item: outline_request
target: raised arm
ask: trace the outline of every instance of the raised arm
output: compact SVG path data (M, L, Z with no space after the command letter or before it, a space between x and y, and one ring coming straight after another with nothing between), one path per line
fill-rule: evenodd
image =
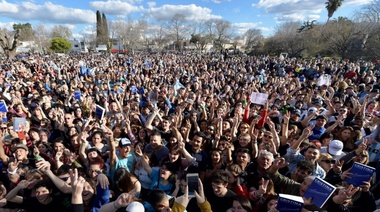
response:
M138 145L137 144L135 154L140 157L140 160L141 164L145 170L150 175L152 173L152 169L149 164L148 165L147 158L148 156L142 153L141 147Z

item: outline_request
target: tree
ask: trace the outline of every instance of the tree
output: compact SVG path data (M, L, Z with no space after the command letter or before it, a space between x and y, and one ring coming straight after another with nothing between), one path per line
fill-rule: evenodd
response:
M245 49L248 51L252 50L253 48L258 46L264 40L264 36L262 34L261 30L257 29L249 29L244 33L245 41Z
M104 13L102 13L102 38L103 42L108 43L109 39L109 31L108 26L107 19Z
M176 44L179 48L180 52L182 49L182 45L181 41L187 37L188 35L189 37L190 28L186 19L186 16L177 13L172 17L168 23L168 27L172 32L172 36L176 42Z
M61 25L56 25L52 28L51 33L51 38L56 38L60 37L61 38L70 39L72 37L72 33L71 29L67 26Z
M26 23L24 24L18 23L20 24L13 24L13 30L15 31L19 30L20 32L20 36L19 40L24 41L29 41L34 39L34 32L30 23Z
M216 20L214 25L215 29L215 39L214 43L216 48L219 50L223 49L224 48L224 44L226 44L230 37L231 23L227 21L221 20Z
M3 50L5 55L6 55L7 59L14 57L16 54L17 47L21 44L19 39L20 35L20 31L18 30L12 33L7 33L9 32L5 29L0 29L0 46Z
M315 25L316 20L311 21L311 23L309 20L303 23L303 25L296 31L299 33L309 30L313 29L313 28Z
M325 2L326 6L325 8L327 9L328 13L328 18L326 24L329 20L341 5L342 5L343 1L344 0L327 0L329 1Z
M39 52L43 52L45 53L49 48L50 44L49 39L49 35L44 25L40 24L36 26L35 26L33 30L35 35L37 46L38 44L38 50Z
M198 51L202 52L206 48L208 40L207 36L203 36L200 34L192 34L191 36L190 43L196 44L195 45Z
M96 25L96 29L97 35L96 33L97 37L96 35L97 40L97 44L101 44L102 42L101 40L103 32L102 33L103 27L102 22L102 18L99 10L97 10L96 13L97 22Z
M55 52L58 53L65 53L69 51L70 50L72 46L70 42L66 39L61 37L55 37L57 38L53 38L51 42L51 46L50 49Z

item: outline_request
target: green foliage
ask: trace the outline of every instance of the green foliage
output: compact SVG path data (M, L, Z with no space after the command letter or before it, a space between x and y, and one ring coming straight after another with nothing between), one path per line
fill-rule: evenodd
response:
M53 52L58 53L64 53L68 52L71 48L72 46L70 42L66 39L65 38L57 37L58 38L53 38L51 42L51 46L50 48Z
M19 40L20 39L22 41L28 41L34 39L34 32L30 23L27 23L23 24L19 23L17 24L13 24L13 28L15 31L19 30L20 34Z
M325 2L326 6L325 8L327 9L328 13L328 18L330 19L340 6L342 5L343 1L344 0L327 0L329 1Z

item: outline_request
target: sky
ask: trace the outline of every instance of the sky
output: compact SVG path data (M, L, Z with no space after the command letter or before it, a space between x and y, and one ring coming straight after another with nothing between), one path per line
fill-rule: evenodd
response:
M213 18L222 19L231 22L234 33L240 35L251 28L260 29L265 37L273 34L276 27L282 23L288 21L298 21L317 20L318 23L325 23L327 19L327 12L325 8L325 2L328 0L190 0L159 0L155 1L149 0L97 0L93 1L79 0L54 0L50 1L34 0L0 0L0 28L6 28L11 30L14 23L30 23L34 26L39 24L43 24L48 28L58 24L67 26L73 31L73 36L80 39L83 34L90 33L95 28L96 22L96 10L106 14L108 21L119 20L125 20L129 17L135 20L144 19L152 23L161 20L167 20L177 13L185 15L188 20L196 22ZM344 0L342 5L332 18L336 18L342 16L350 18L366 4L370 3L371 0Z

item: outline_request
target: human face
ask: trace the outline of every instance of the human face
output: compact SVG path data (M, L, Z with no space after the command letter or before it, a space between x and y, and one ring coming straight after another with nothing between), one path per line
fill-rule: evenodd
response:
M100 135L99 134L95 134L92 138L92 141L94 145L98 144L102 142L102 139Z
M38 132L34 131L33 130L30 134L31 139L34 141L39 141L40 139Z
M54 150L57 152L63 152L64 148L64 145L62 143L58 142L57 142L55 143L54 144Z
M92 151L87 154L87 155L89 159L93 159L97 157L98 157L98 153L96 151Z
M249 136L241 136L239 139L239 143L241 147L247 147L251 140Z
M212 182L212 188L214 192L214 193L217 197L221 197L225 196L225 195L227 192L227 182L226 184L220 183L219 184Z
M39 135L41 143L42 142L43 142L47 143L48 141L48 136L45 132L41 132Z
M292 176L293 180L294 180L300 183L308 176L312 173L310 173L308 172L299 168L296 168L296 169Z
M275 199L270 200L267 204L267 210L269 211L272 206L277 204L277 200Z
M159 148L162 144L162 139L161 137L157 135L153 135L152 137L151 135L150 142L151 146L154 150L155 149Z
M237 200L234 200L233 203L233 212L247 212L249 211L245 210Z
M249 126L245 124L241 125L239 129L241 133L247 133L248 132Z
M28 151L26 151L26 150L22 148L17 148L15 152L16 158L18 161L22 161L27 158Z
M196 135L196 137L195 135L192 141L192 146L193 150L197 151L201 149L203 141L203 138Z
M98 172L101 171L102 171L99 164L92 164L91 166L90 164L89 170L88 170L90 178L93 180L97 180Z
M164 119L163 121L162 119L162 127L165 131L166 130L170 128L170 122L169 121Z
M273 159L270 155L260 155L262 156L258 157L258 163L259 167L266 170L269 169L270 166L272 165Z
M331 159L325 158L327 159L319 160L319 163L318 164L324 169L326 173L332 168L336 161L334 159L330 158Z
M138 135L140 139L144 139L146 135L146 131L144 129L140 129Z
M213 151L211 155L212 162L217 163L219 163L221 158L221 156L219 152L217 151Z
M38 150L42 153L46 153L47 149L45 145L44 144L40 144L38 147Z
M164 180L168 180L168 179L171 175L172 174L171 171L169 171L167 167L165 166L167 165L162 165L160 168L160 177Z
M322 127L326 124L326 120L322 118L320 118L316 120L316 126L321 127Z
M354 162L362 163L363 164L368 161L368 154L367 154L363 152L353 158Z
M248 163L250 159L249 155L248 154L243 152L239 152L236 157L236 161L238 165L248 164Z
M50 203L51 201L50 193L48 189L45 187L40 187L38 188L37 188L35 192L36 192L35 195L37 199L40 203L45 205Z
M94 190L91 186L87 181L85 181L82 193L82 197L84 201L89 200L91 199L94 194Z
M70 114L66 114L64 118L65 119L65 123L68 125L72 125L73 119L72 115Z
M123 147L119 147L119 156L122 158L126 158L128 157L131 150L131 147L129 146L121 146Z
M180 155L177 151L172 150L169 154L169 159L171 163L172 161L172 163L178 160Z
M310 185L313 181L312 178L305 178L305 180L301 183L300 190L300 196L303 196L306 191Z
M313 148L309 148L305 153L305 159L306 159L314 163L315 163L317 159L319 159L320 154L319 150Z
M341 135L341 140L345 141L349 139L350 138L352 133L350 129L346 129L342 131L341 130L341 134L340 137Z

